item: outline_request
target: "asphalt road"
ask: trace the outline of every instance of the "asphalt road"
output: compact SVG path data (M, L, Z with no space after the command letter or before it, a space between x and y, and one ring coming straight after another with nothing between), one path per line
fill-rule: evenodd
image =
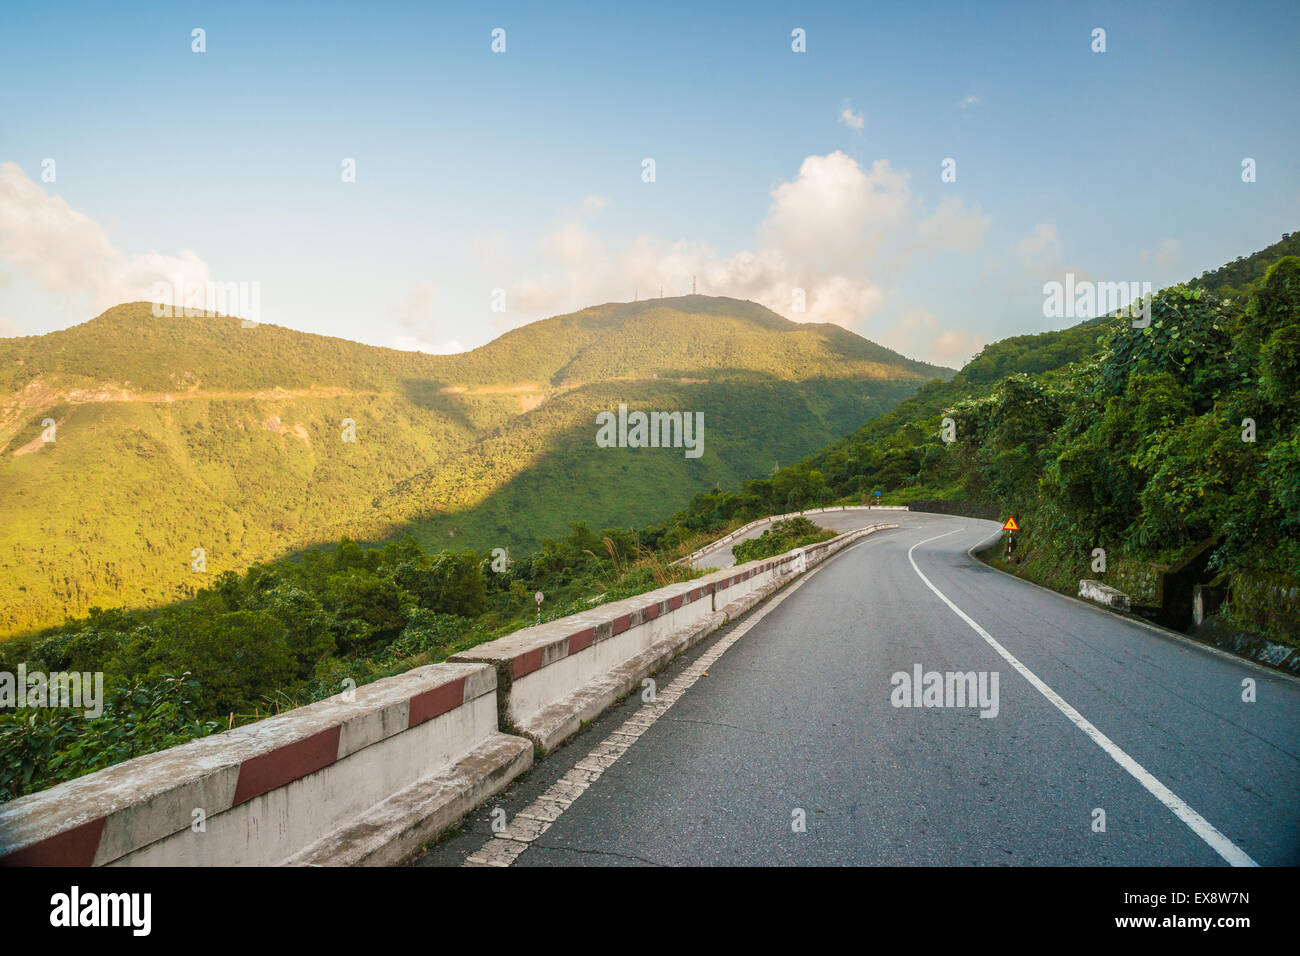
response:
M839 555L656 677L662 689L716 642L774 604L519 857L514 865L874 865L1226 865L1230 860L1271 865L1300 863L1300 683L1010 577L974 561L966 551L997 531L994 522L905 513L906 527L877 533ZM498 806L513 816L644 705L635 695L596 721L423 858L419 865L458 865L492 837L488 814ZM972 707L895 707L891 676L922 671L998 673L998 711L985 719ZM1246 678L1255 681L1256 702L1241 699ZM922 575L989 638L981 634L922 579ZM793 825L801 810L807 822L803 833ZM990 641L1016 659L1019 670Z

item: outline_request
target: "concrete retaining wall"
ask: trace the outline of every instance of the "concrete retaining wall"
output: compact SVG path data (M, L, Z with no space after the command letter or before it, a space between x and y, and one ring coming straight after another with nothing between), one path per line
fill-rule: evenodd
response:
M985 520L995 520L1000 522L1003 520L997 509L972 502L937 499L920 499L911 501L907 505L908 511L968 517Z

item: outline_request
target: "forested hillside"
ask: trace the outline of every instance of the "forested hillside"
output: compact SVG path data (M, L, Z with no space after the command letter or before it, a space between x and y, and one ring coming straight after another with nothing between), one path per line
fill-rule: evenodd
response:
M54 707L0 716L0 800L134 756L338 692L348 679L361 683L431 661L529 623L536 589L545 593L544 617L556 617L694 573L669 564L708 538L755 517L818 505L865 500L879 488L886 504L933 497L981 503L1019 517L1023 571L1049 584L1077 583L1100 546L1115 565L1165 558L1211 537L1215 573L1294 583L1300 554L1300 257L1272 258L1257 281L1228 303L1204 287L1175 286L1156 295L1148 329L1114 317L992 344L949 381L932 381L914 396L845 437L766 477L698 494L670 517L672 472L648 494L661 518L638 531L575 522L530 549L512 547L509 561L441 539L426 548L412 537L367 549L350 540L250 568L212 574L191 599L154 610L95 609L46 632L0 643L0 669L104 670L110 690L105 716L89 722ZM609 472L590 471L576 448L555 448L550 467L574 487L540 486L515 500L520 511L531 501L575 510L598 490L583 482L597 473L617 482L620 455ZM747 449L791 418L785 404L761 401L769 380L746 394L755 434L734 439ZM778 531L754 543L755 553L822 536L807 524ZM1264 621L1278 640L1296 640L1293 621ZM940 437L944 417L954 425L951 443ZM717 415L725 415L726 391L717 393ZM666 405L672 391L650 394ZM698 409L708 392L692 392Z
M1237 299L1250 294L1250 286L1262 279L1268 267L1283 257L1300 255L1300 233L1287 233L1279 241L1257 252L1237 259L1216 269L1203 272L1201 276L1188 282L1191 288L1204 288L1225 299Z
M148 302L121 306L75 328L43 336L0 340L0 490L6 499L6 520L0 530L0 634L18 633L83 614L92 606L148 607L192 595L220 574L348 536L373 542L408 532L429 551L447 546L527 552L581 519L598 526L648 524L715 484L734 485L808 453L951 371L908 360L836 326L794 324L753 303L704 295L601 306L527 325L467 354L442 356L396 351L264 325L245 329L237 319L196 315L156 317ZM619 405L704 413L703 456L687 459L680 449L601 449L594 444L596 413Z
M0 799L25 793L109 764L338 692L348 678L360 684L449 654L530 622L534 591L544 592L546 618L590 607L589 600L630 594L689 573L669 564L710 537L757 516L860 497L879 486L891 502L926 494L959 496L967 493L957 458L936 440L940 417L965 398L992 394L991 369L1028 369L1060 376L1059 366L1088 357L1099 349L1095 322L1058 332L1018 337L991 345L950 382L930 381L919 393L883 415L871 416L857 432L764 479L721 482L740 491L699 493L686 508L670 515L672 473L665 471L645 504L653 513L638 532L609 528L595 533L581 522L542 540L535 550L511 546L509 564L445 538L423 547L413 538L366 550L351 541L254 566L242 574L230 569L210 575L192 598L156 610L94 609L46 632L0 643L0 668L104 671L111 692L105 715L89 724L54 708L0 719ZM609 481L619 488L625 456L596 457L596 465L610 469L598 483L582 481L576 469L596 467L589 461L562 472L556 463L581 457L582 440L566 451L562 441L552 447L547 471L566 479L528 489L528 478L497 494L481 508L508 527L511 501L523 517L529 505L576 513ZM754 442L788 428L790 409L762 399L763 385L745 385L756 390L748 403ZM774 532L753 548L779 547L821 537L807 524L794 533ZM648 458L635 469L648 473L659 459ZM400 494L420 480L417 476L392 494Z
M1081 577L1094 576L1095 549L1105 550L1111 568L1175 565L1201 544L1209 548L1208 574L1244 593L1294 594L1300 579L1300 257L1282 254L1294 248L1294 235L1279 244L1154 296L1150 326L1136 329L1127 317L1097 319L1061 332L1013 338L991 345L950 381L930 384L914 397L846 438L766 479L747 483L741 491L700 495L678 519L681 525L700 529L723 526L733 519L846 500L861 500L879 488L886 503L937 498L971 501L1019 518L1019 569L1044 583L1070 590ZM1300 641L1300 620L1286 609L1264 613L1239 596L1228 615L1279 641ZM942 440L943 419L952 419L951 443Z
M731 521L850 500L865 502L881 489L883 503L899 503L915 498L956 498L966 492L955 471L935 467L946 450L938 435L942 417L960 401L992 394L996 382L1011 374L1032 374L1048 380L1060 376L1067 367L1097 354L1104 321L1090 320L1062 331L1016 336L989 345L949 381L930 381L915 395L892 410L868 421L852 434L763 479L747 482L739 492L717 491L697 497L676 519L684 526L700 530L716 529Z

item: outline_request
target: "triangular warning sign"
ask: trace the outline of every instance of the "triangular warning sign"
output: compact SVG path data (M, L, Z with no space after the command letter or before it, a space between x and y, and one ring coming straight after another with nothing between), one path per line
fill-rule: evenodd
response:
M1020 530L1013 516L1008 518L1002 527L1002 530L1007 531L1016 531Z

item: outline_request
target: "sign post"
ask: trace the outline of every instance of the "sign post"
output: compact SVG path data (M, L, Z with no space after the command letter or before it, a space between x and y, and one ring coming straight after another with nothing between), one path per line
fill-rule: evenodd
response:
M536 623L540 625L541 621L541 613L540 611L544 596L541 591L537 591L534 596L537 606L537 621Z
M1014 516L1009 516L1001 529L1007 533L1007 539L1006 556L1009 561L1014 550L1014 532L1020 530Z

